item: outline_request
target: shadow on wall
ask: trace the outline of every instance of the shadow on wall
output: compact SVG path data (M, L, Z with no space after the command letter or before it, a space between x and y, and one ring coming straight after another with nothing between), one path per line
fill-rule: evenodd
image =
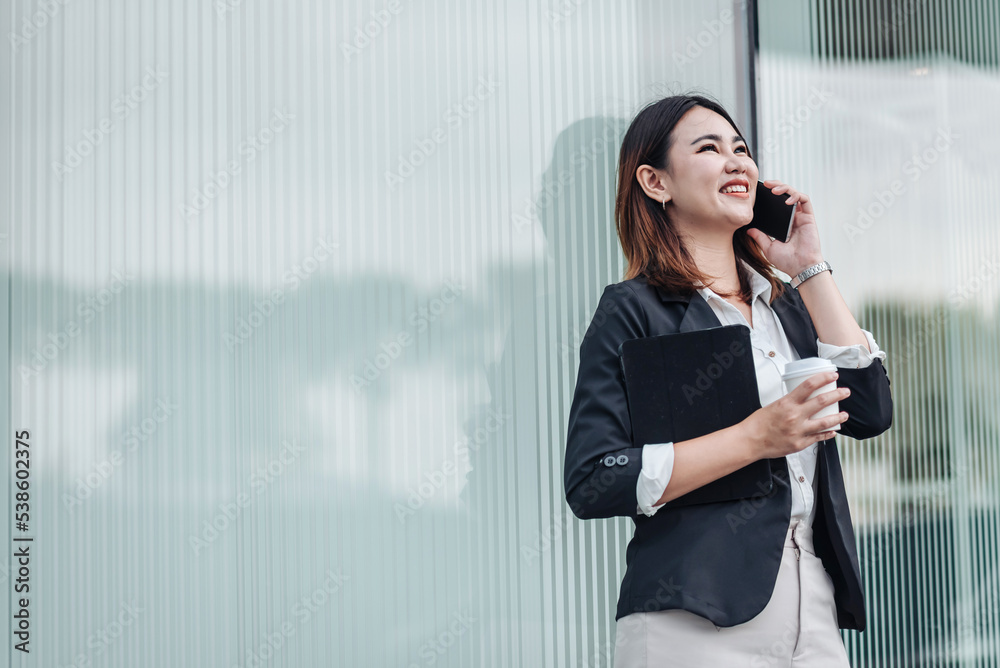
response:
M472 469L463 496L468 502L475 534L473 563L478 564L476 590L497 594L483 597L479 611L483 618L482 651L495 655L502 647L545 648L574 624L589 644L573 651L588 658L577 665L610 666L613 641L613 601L617 599L617 566L613 564L581 564L580 548L568 543L566 528L572 519L562 485L566 422L578 365L579 347L605 285L620 281L623 273L613 215L618 153L628 123L625 119L599 117L580 120L560 133L528 214L517 211L511 228L514 235L543 235L545 243L544 260L491 267L489 275L502 277L503 284L491 284L490 294L505 315L502 352L496 367L487 370L493 401L471 417L465 429L469 437L486 431L492 414L512 415L510 428L493 433L485 445L471 452ZM611 635L594 639L591 621L581 615L575 619L552 619L553 610L539 604L554 590L567 563L573 581L575 571L592 568L609 573L609 587L603 594L573 591L573 600L595 598L606 611ZM534 663L551 658L535 654Z

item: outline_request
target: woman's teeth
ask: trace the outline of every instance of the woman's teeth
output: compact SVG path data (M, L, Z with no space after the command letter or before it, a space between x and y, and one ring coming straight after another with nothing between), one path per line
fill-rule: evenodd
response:
M724 193L734 193L732 192L747 193L747 187L742 185L733 185L722 189L720 192Z

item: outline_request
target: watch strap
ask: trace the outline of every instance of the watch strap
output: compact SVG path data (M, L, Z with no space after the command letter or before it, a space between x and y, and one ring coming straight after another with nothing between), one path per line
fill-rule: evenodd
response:
M830 271L832 275L832 268L827 260L813 265L808 267L796 276L791 282L791 287L798 289L802 282L824 271Z

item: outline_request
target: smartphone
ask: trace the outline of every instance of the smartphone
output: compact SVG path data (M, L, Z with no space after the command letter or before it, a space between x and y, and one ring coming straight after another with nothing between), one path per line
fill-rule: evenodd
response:
M753 218L749 226L760 230L769 236L781 242L787 242L792 230L792 222L797 206L797 202L790 206L785 204L786 200L791 196L787 193L775 194L759 180L757 183L755 201L753 209Z

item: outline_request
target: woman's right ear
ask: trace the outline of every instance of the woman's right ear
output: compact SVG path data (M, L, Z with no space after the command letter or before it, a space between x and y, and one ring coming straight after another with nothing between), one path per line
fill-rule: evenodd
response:
M665 203L671 199L664 175L659 171L646 164L638 166L636 173L636 177L637 181L647 196L659 202L665 209Z

